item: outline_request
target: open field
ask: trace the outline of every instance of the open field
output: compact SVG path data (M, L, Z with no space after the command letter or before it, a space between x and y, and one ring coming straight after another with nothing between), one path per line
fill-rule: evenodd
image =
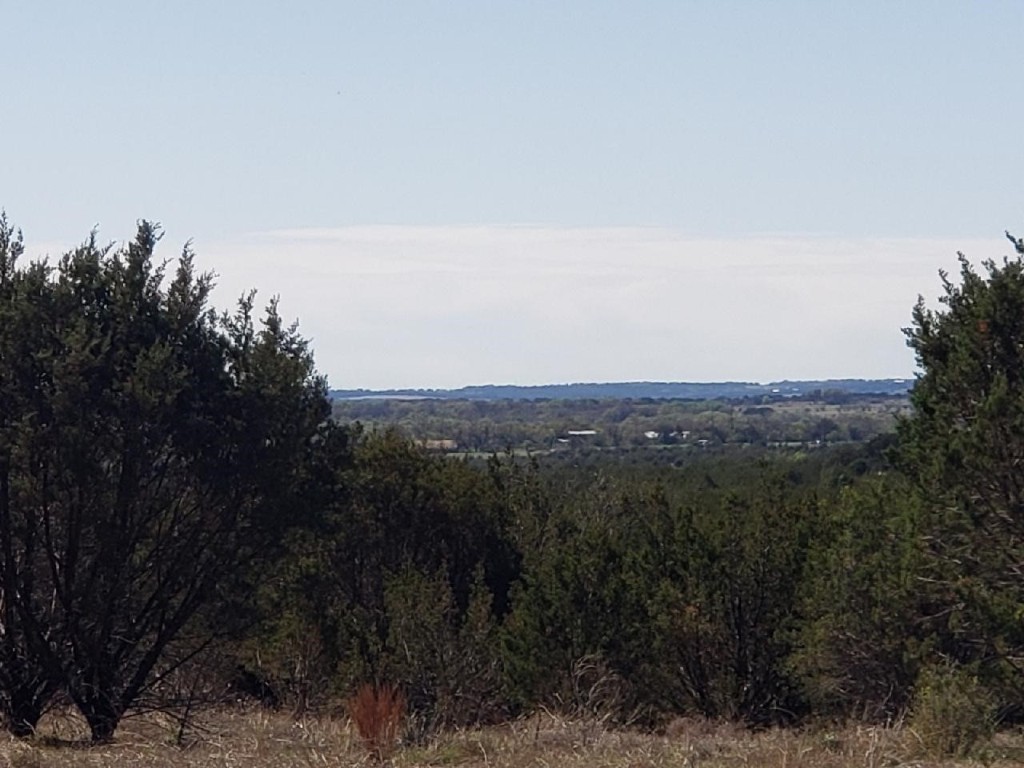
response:
M728 724L717 725L697 720L678 720L660 734L612 730L595 721L573 721L543 714L498 727L443 735L423 745L399 746L389 761L394 768L425 766L512 768L569 766L583 768L740 768L842 768L972 766L1009 767L1024 763L1024 735L1004 732L971 759L945 760L929 757L911 729L858 726L753 732ZM21 742L8 738L0 739L0 765L16 768L55 768L63 766L96 766L129 768L183 766L231 766L259 768L374 765L344 717L299 720L280 714L246 711L223 711L202 716L180 746L176 744L176 724L154 716L126 720L114 743L103 746L84 746L85 729L71 716L50 716L36 739Z

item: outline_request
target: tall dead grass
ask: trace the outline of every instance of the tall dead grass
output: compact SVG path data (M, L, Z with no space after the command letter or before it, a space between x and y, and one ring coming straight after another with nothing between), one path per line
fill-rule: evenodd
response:
M595 729L594 724L543 712L502 726L442 733L426 745L400 746L389 757L394 768L542 768L828 768L1007 768L1024 764L1024 734L1004 731L972 758L922 759L913 730L906 726L880 727L857 725L753 732L738 726L695 719L679 719L657 734L607 728ZM16 768L68 768L72 766L122 768L310 768L314 766L366 766L378 760L369 754L356 722L345 716L296 720L284 714L255 710L227 710L201 713L185 746L175 744L176 722L152 716L127 719L111 745L89 746L88 733L72 715L57 713L41 724L40 735L26 741L0 736L0 766Z

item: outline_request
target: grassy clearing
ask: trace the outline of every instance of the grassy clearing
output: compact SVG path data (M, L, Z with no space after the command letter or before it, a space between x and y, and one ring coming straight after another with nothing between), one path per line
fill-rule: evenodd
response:
M713 724L697 720L678 720L659 735L608 729L597 722L573 721L544 714L499 727L446 734L425 745L404 745L397 750L389 764L397 768L460 766L467 768L514 768L559 766L597 768L803 768L843 768L973 766L1001 768L1024 764L1024 734L1004 732L971 759L940 761L928 758L911 729L860 726L752 732L730 724ZM0 737L0 765L16 768L55 768L64 766L147 767L213 766L257 768L374 765L345 717L295 720L285 715L257 712L223 711L202 716L181 746L175 743L176 724L155 716L126 720L113 745L86 746L84 727L71 716L50 716L37 737L26 742Z

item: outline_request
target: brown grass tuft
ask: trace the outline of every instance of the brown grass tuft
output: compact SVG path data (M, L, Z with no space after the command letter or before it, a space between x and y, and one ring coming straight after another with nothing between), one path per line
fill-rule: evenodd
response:
M370 756L382 762L389 757L397 741L406 711L406 699L398 687L387 683L377 686L366 682L347 703L347 710Z

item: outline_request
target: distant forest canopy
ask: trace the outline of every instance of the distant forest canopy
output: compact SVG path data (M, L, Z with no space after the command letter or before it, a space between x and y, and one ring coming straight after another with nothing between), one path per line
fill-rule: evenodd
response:
M370 430L393 429L433 450L466 453L500 452L510 449L545 452L582 448L620 449L653 448L703 449L733 446L763 446L771 448L863 442L894 431L898 416L910 413L907 394L859 394L836 388L812 389L800 396L775 394L713 399L654 398L508 399L378 398L334 399L332 406L333 417L341 423L357 422Z
M842 392L850 394L877 394L900 395L908 393L914 378L882 379L786 380L768 383L739 382L637 382L556 384L529 386L505 385L488 385L468 386L457 389L391 389L387 390L347 389L332 390L330 394L333 399L381 398L414 398L486 400L507 399L621 399L628 398L691 399L702 400L723 398L768 397L794 397L807 396L817 392Z

